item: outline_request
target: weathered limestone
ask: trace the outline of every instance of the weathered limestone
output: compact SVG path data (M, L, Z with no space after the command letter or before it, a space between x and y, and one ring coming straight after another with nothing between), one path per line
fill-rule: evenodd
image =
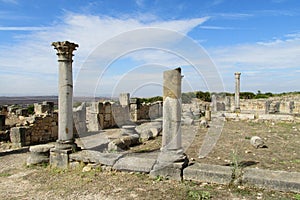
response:
M144 141L145 141L158 136L161 133L162 129L162 120L161 122L158 118L157 120L148 123L144 123L139 126L138 125L135 129L139 135L140 139Z
M231 97L230 96L226 96L225 99L225 111L231 111Z
M51 102L45 101L41 104L37 103L34 104L34 111L36 115L50 114L53 113L54 109L54 102Z
M129 106L130 94L128 93L121 93L119 96L119 102L122 107L126 107Z
M114 169L122 171L132 171L145 173L149 173L156 161L155 159L147 157L140 157L128 156L118 160L114 165L113 168Z
M229 184L232 180L232 172L233 172L232 168L228 166L224 166L212 165L196 163L197 164L195 164L184 169L183 174L184 179L187 180L200 181L205 182L209 182L221 184Z
M139 99L137 98L130 98L130 117L131 121L135 122L138 121L138 115L139 103Z
M240 99L239 95L240 93L240 77L241 73L240 72L236 72L235 75L235 112L239 113L241 111L240 108Z
M87 132L86 119L86 105L84 102L78 107L73 109L73 113L74 123L77 130L78 135L79 134Z
M64 168L68 167L68 154L74 151L75 147L73 135L73 106L72 108L73 93L72 65L73 60L72 59L73 54L72 53L78 46L78 44L68 42L67 40L63 42L53 42L52 45L57 51L58 60L59 64L59 103L59 124L58 139L56 143L55 149L51 150L50 162L52 166L57 167Z
M207 121L211 121L211 111L209 106L207 106L205 112L205 118Z
M122 136L127 136L136 135L137 133L135 129L135 126L133 125L123 125L121 130L123 131L121 132Z
M10 139L13 144L18 147L22 147L30 144L30 133L28 131L29 128L27 127L14 127L10 129Z
M215 94L213 94L211 98L211 105L212 111L216 112L217 110L217 98Z
M35 165L45 163L49 163L50 149L54 147L54 144L44 144L42 145L38 145L32 146L29 148L30 154L27 160L27 165Z
M150 119L154 119L158 118L162 116L162 106L163 108L162 103L164 102L160 101L158 101L153 103L152 103L149 108L149 117Z
M262 169L246 168L245 170L244 168L243 179L243 183L247 186L252 186L254 185L262 188L266 188L274 190L278 190L283 191L300 193L300 173L298 172L275 171Z
M16 115L19 116L28 116L28 109L26 108L21 108L16 110Z
M150 176L155 177L159 175L173 179L180 180L183 178L181 176L183 168L187 167L188 161L187 156L183 152L181 137L181 78L182 80L181 72L181 68L177 68L177 69L165 71L163 75L164 80L163 87L163 125L162 146L161 151L157 159L157 161L150 173Z
M134 134L132 135L122 136L119 138L115 139L108 143L108 151L111 152L127 150L130 146L133 146L139 144L139 136L138 134Z
M163 129L162 146L162 150L179 150L182 148L181 145L181 77L181 68L176 68L178 69L165 71L163 75L164 80L163 87L163 96L164 100L163 105Z

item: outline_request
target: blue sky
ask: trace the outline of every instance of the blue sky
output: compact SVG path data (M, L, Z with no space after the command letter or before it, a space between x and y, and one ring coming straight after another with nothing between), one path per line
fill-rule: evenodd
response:
M79 44L79 48L74 53L73 71L74 83L74 92L76 96L105 95L117 96L121 92L129 92L134 96L147 96L162 95L162 75L163 71L180 66L184 75L182 91L193 91L197 90L212 91L216 90L234 92L234 72L241 71L241 90L255 92L259 90L266 92L300 91L300 1L296 0L102 0L93 1L67 0L0 0L0 96L25 95L56 95L58 91L58 65L55 51L51 45L52 41L61 41L68 40Z

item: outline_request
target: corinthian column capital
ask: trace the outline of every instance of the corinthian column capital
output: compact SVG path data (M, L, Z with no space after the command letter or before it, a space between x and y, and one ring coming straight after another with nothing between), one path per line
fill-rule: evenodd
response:
M73 54L72 53L78 46L78 44L72 43L68 41L64 41L62 42L53 42L52 45L57 51L58 59L58 61L68 61L72 62L72 58Z
M239 79L241 74L242 73L238 72L233 73L235 74L235 78L238 79Z

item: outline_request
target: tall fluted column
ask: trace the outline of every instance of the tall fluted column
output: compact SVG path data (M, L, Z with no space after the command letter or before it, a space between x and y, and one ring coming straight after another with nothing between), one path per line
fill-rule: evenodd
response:
M50 153L50 164L56 167L64 168L68 168L68 158L70 153L76 149L76 145L74 144L73 129L73 89L72 66L73 59L72 61L73 52L78 46L77 44L66 41L61 42L53 42L52 45L57 51L58 60L59 64L59 95L58 106L59 110L58 129L58 139L56 143L55 149L52 149Z
M235 112L240 112L240 77L241 73L240 72L236 72L235 75Z

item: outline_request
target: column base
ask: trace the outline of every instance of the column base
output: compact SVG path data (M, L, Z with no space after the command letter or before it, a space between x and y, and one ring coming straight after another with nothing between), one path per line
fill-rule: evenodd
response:
M186 155L184 154L182 149L178 149L180 150L162 150L157 159L157 161L153 168L150 172L150 176L153 177L161 176L170 179L177 180L181 181L183 177L183 169L188 166L189 161Z
M79 149L76 143L74 143L74 140L69 140L65 141L57 140L54 148L50 150L50 166L52 167L64 169L67 169L69 164L69 154L73 153L79 150Z
M235 113L241 113L241 109L239 108L235 108Z

